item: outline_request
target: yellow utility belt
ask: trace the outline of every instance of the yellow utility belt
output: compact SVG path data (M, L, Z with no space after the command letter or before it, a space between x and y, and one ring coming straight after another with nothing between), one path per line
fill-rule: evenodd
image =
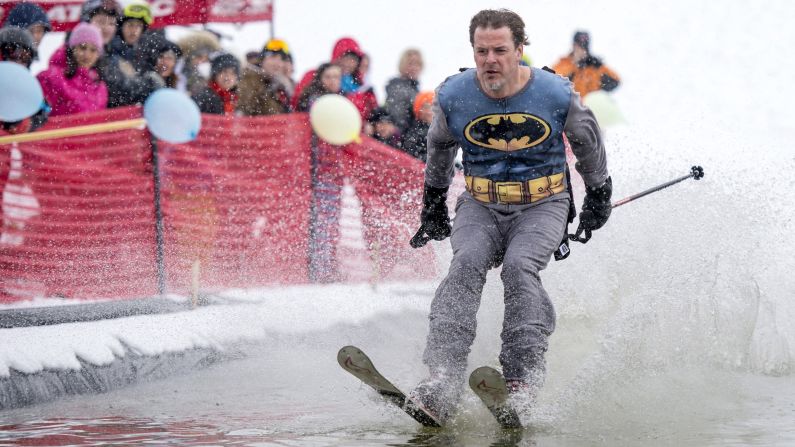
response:
M496 182L485 178L470 176L465 177L467 191L477 200L487 203L516 204L529 204L566 190L566 186L564 172L552 175L524 181L508 182Z

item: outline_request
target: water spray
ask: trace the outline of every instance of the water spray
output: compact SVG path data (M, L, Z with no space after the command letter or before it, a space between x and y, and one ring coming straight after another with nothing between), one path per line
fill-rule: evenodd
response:
M648 189L639 193L632 195L617 201L612 204L611 207L613 209L645 196L661 190L688 179L691 178L698 180L704 177L704 169L700 166L693 166L689 174ZM584 244L588 242L592 235L592 231L588 229L584 229L580 223L575 234L569 234L567 239L580 242Z

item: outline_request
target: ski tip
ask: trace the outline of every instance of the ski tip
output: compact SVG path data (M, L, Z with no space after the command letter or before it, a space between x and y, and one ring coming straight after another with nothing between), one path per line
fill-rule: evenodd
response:
M501 406L506 400L508 396L505 380L499 371L490 367L479 367L470 374L469 381L469 386L473 391L484 403L490 409Z
M472 371L469 377L469 384L473 387L485 378L502 379L502 375L499 371L494 368L486 366L481 366Z
M472 371L471 375L482 374L501 374L499 371L494 368L487 366L481 366Z
M351 345L347 345L340 348L339 353L343 353L354 352L358 351L361 352L361 351L358 347Z
M363 352L358 348L352 345L348 345L343 347L338 351L337 358L339 364L345 368L346 366L345 364L347 360L353 356L358 356L363 355Z

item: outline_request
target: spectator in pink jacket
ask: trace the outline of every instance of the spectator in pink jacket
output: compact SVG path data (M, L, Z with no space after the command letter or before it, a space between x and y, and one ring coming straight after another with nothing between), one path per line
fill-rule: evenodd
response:
M48 69L37 76L43 90L45 99L52 107L51 116L97 111L106 108L108 99L108 91L106 85L100 78L95 66L103 51L103 43L100 30L96 26L86 23L80 23L73 30L68 39L66 49L66 66L51 65Z

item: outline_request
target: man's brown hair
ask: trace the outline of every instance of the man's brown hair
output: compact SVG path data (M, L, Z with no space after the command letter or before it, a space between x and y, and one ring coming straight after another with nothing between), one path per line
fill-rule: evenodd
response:
M518 47L529 44L527 36L525 33L525 25L521 17L516 13L507 9L500 9L498 10L483 10L477 13L471 20L469 30L470 42L474 47L474 34L477 27L497 29L503 27L508 27L511 32L515 46Z

